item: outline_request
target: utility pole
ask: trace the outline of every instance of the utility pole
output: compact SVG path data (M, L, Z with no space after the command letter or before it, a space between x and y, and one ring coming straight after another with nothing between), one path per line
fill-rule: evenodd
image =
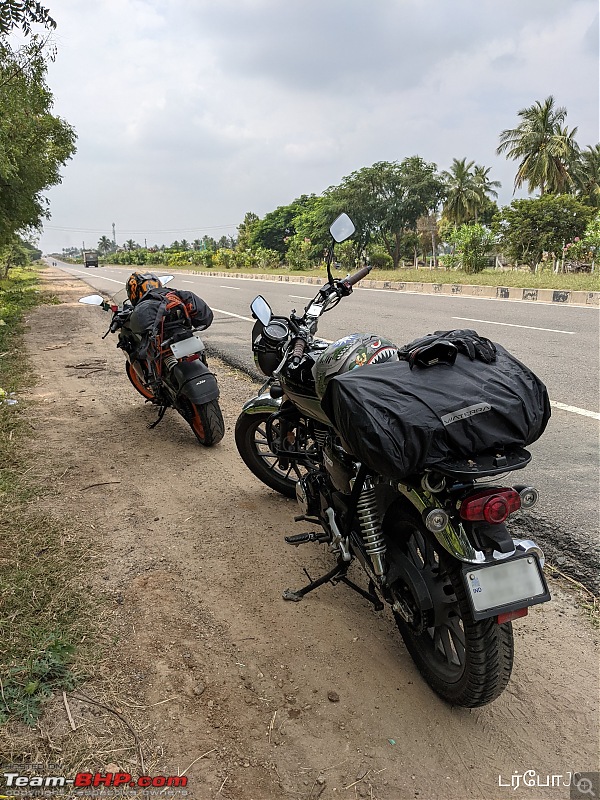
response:
M115 224L113 221L112 225L113 237L113 244L116 248L116 239L115 228Z

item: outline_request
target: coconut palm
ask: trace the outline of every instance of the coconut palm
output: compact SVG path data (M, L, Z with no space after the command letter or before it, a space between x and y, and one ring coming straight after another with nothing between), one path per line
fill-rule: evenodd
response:
M457 225L464 224L475 217L475 210L479 206L481 198L480 190L476 182L473 170L475 162L470 160L467 164L466 158L459 160L455 158L449 170L441 173L445 184L445 194L446 198L443 207L443 217Z
M98 241L98 249L100 253L105 254L111 251L113 246L112 241L104 234Z
M588 146L586 150L580 153L580 158L575 171L574 175L577 186L577 194L583 201L597 208L600 207L600 143L593 146Z
M518 115L522 120L516 128L504 130L500 136L500 144L497 149L498 154L506 153L507 158L519 161L519 165L515 180L515 190L527 182L530 194L539 188L542 196L545 192L562 193L573 187L573 177L571 173L577 161L579 148L575 140L576 128L569 130L564 124L567 114L565 107L555 107L553 96L549 96L544 102L536 101L532 106L519 110Z
M501 188L501 182L490 180L489 175L491 168L480 165L475 165L473 172L474 183L479 194L479 199L474 208L475 215L474 216L476 223L478 220L478 216L486 206L492 205L489 200L498 198L498 193L495 188Z

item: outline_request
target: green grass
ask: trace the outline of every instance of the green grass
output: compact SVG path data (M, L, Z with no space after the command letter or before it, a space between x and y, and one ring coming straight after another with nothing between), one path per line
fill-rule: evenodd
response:
M0 281L0 345L0 388L17 394L18 405L0 404L0 584L0 724L16 718L33 725L42 711L43 702L57 690L73 688L78 679L71 664L76 645L84 635L83 610L87 601L74 587L73 577L81 557L75 544L56 520L38 510L36 501L47 491L31 470L40 468L28 454L27 441L32 432L27 403L18 393L33 383L33 374L24 354L23 339L23 315L39 304L59 301L39 292L37 272L33 269L12 269L8 278Z
M575 274L555 274L550 270L541 271L536 274L526 270L500 270L488 269L476 274L467 273L461 270L452 270L422 268L416 269L381 270L373 269L368 279L387 281L498 286L521 288L541 288L578 291L600 292L600 272ZM323 268L303 271L288 269L233 268L225 270L218 268L205 269L199 266L187 268L179 265L172 267L165 265L153 265L144 268L157 273L168 273L171 268L180 271L225 272L244 274L256 274L319 277L326 281L326 272ZM345 277L346 271L335 271L335 277Z

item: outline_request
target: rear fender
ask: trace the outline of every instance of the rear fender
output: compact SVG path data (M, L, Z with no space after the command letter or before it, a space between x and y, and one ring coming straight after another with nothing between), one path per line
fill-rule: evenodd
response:
M183 396L196 405L206 403L219 397L219 391L216 377L200 359L192 361L181 361L171 369L172 382L178 395Z

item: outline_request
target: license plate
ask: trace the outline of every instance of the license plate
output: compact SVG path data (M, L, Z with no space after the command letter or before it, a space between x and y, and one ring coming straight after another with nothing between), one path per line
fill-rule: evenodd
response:
M198 338L192 335L191 337L178 342L173 343L170 345L173 355L177 358L181 358L204 350L203 342Z
M463 570L464 581L476 620L550 600L550 595L537 556L527 555L522 557L478 568L466 567Z

